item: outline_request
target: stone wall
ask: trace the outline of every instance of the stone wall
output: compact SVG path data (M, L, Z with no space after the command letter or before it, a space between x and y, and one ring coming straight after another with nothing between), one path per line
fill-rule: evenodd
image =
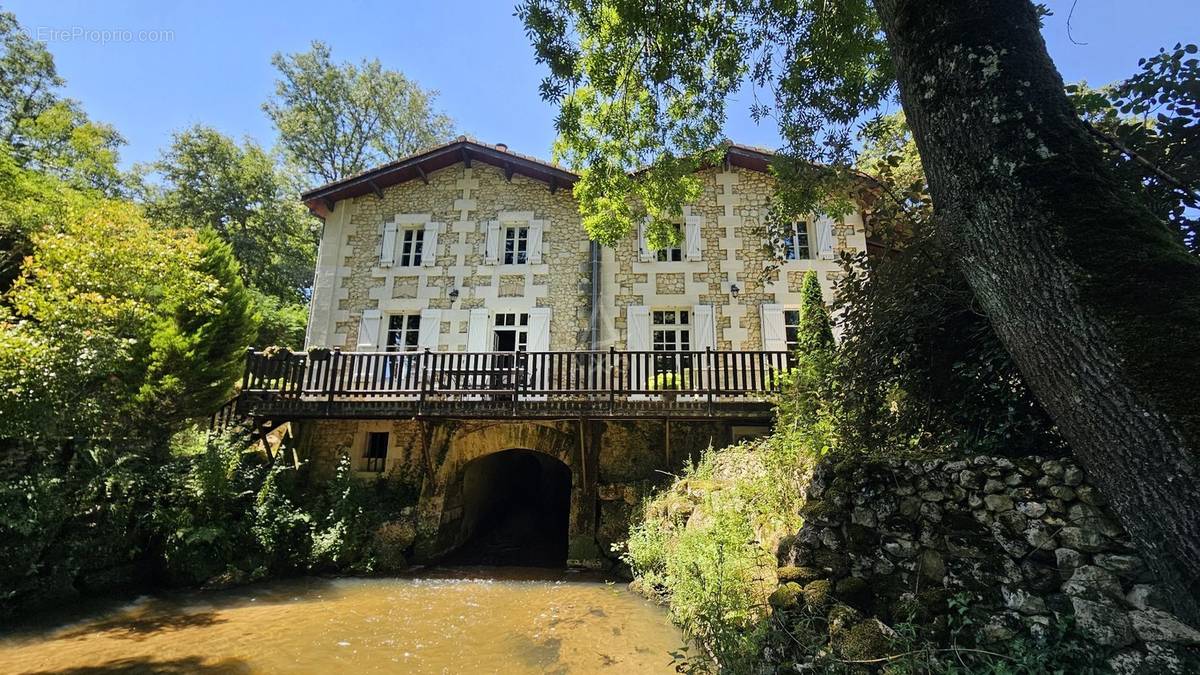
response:
M1018 636L1044 637L1059 621L1073 621L1074 629L1118 673L1196 673L1200 631L1183 624L1168 611L1165 593L1081 469L1070 460L978 457L968 461L898 461L825 463L817 469L810 485L803 529L780 544L780 586L771 599L779 611L819 614L829 622L831 644L845 656L865 658L873 641L888 637L891 625L913 619L925 626L946 628L949 598L966 597L980 626L982 645L1002 647Z
M700 304L713 304L717 349L762 349L760 305L777 303L788 309L799 308L800 297L798 281L807 270L817 270L826 299L833 299L833 285L841 271L837 261L815 258L780 262L772 249L766 219L768 207L776 187L774 178L766 173L731 166L727 169L706 169L698 174L703 189L700 198L684 208L684 216L700 219L700 259L664 262L642 260L636 232L615 246L602 251L598 342L601 347L625 348L628 334L626 308L631 305L643 305L653 308L678 309ZM866 249L866 235L861 213L853 213L833 225L834 252L853 254ZM730 293L733 284L740 288L737 299Z
M428 174L427 183L417 179L383 189L381 197L370 195L339 201L325 223L318 258L307 345L356 349L360 319L365 310L379 310L384 314L417 313L424 309L441 310L441 320L446 329L439 335L438 350L465 351L469 310L479 308L523 313L534 307L550 307L550 350L587 349L590 308L589 245L570 189L551 191L547 184L516 174L507 179L502 169L476 161L470 168L461 163ZM490 220L519 225L536 219L544 222L541 264L511 265L488 263L485 259L486 224ZM435 256L433 266L380 266L380 249L387 221L419 229L432 222L438 231L436 249L424 252ZM450 298L453 290L460 292L457 301Z
M709 448L730 444L735 430L766 432L766 427L746 428L723 423L640 421L514 421L313 420L297 423L297 454L310 463L312 476L320 481L330 476L340 457L346 454L359 478L393 480L420 487L415 561L433 560L460 544L456 526L464 507L461 483L467 463L503 450L526 449L549 455L563 462L572 472L570 528L573 562L588 566L609 566L612 545L627 538L629 521L643 497ZM390 442L383 472L367 472L363 457L368 431L389 431Z

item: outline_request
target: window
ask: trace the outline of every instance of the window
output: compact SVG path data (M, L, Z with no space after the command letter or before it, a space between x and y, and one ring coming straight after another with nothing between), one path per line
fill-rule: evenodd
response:
M662 262L678 262L683 260L682 244L671 247L660 249L655 252L657 261ZM675 227L677 235L679 234L679 227L677 224ZM678 240L682 243L682 236L678 236Z
M495 351L525 351L528 343L528 313L496 313L495 318L494 341L493 347Z
M417 350L420 324L420 314L397 314L389 316L386 339L386 351L398 351L405 352Z
M372 472L382 472L385 467L390 438L389 432L368 432L363 457L364 470Z
M794 354L798 346L798 332L800 321L800 310L783 310L786 348L789 354Z
M785 260L797 260L808 259L812 257L809 242L807 222L801 221L790 225L784 240L784 256Z
M671 372L680 372L690 365L690 355L670 354L674 352L685 352L691 350L690 333L690 312L686 310L655 310L651 312L652 348L654 352L661 352L665 354L655 357L654 368L656 373Z
M400 266L412 267L421 265L422 261L423 246L425 233L423 229L404 229L402 233L400 254L397 263Z
M528 239L529 228L525 226L512 226L505 229L503 264L527 264Z

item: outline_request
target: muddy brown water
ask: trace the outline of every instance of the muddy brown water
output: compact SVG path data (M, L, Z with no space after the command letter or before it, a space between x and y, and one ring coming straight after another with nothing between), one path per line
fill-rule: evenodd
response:
M366 673L674 673L670 652L678 650L683 640L662 609L626 590L623 583L610 583L590 575L527 569L462 569L437 570L413 577L378 579L305 579L269 582L226 591L192 593L140 598L134 601L36 619L38 623L0 633L0 672L7 673Z

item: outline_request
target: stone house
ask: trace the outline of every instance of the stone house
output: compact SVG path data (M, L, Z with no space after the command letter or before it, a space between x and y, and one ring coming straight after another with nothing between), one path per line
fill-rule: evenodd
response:
M291 421L302 453L321 469L347 453L356 471L420 484L417 558L433 559L476 537L488 512L512 497L503 486L523 484L487 457L502 453L532 453L528 471L567 476L568 487L551 490L564 498L569 559L589 565L601 559L648 484L708 447L765 432L771 420L767 397L782 368L798 322L801 278L816 269L828 299L840 268L836 256L868 249L863 214L798 221L784 242L770 238L765 220L773 185L768 151L730 144L723 164L702 170L703 194L684 209L679 247L654 252L639 231L612 249L588 241L571 190L577 176L551 163L461 137L449 143L310 191L302 199L323 222L306 344L309 351L280 366L265 355L251 355L240 409L258 420ZM678 395L656 391L663 370L673 372Z

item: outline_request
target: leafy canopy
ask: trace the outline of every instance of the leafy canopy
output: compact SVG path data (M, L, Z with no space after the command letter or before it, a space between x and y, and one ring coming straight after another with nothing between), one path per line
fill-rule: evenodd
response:
M241 145L212 128L198 125L175 134L171 145L152 167L161 179L161 186L149 189L146 195L148 218L172 227L210 228L230 246L239 264L243 281L264 293L293 302L302 301L311 282L316 252L315 220L307 214L291 188L289 177L278 169L270 155L249 138Z
M424 89L398 71L385 69L378 60L365 60L358 64L333 62L329 46L315 40L307 52L273 55L272 62L279 74L274 96L262 106L277 128L284 156L313 184L331 182L448 139L453 125L450 119L432 108L437 92Z
M0 11L0 140L12 155L14 163L58 177L74 187L96 189L111 195L124 191L126 179L117 167L118 151L125 141L113 127L91 121L78 102L61 97L57 92L66 83L57 72L52 56L44 44L33 39L22 29L12 13Z
M806 0L778 3L667 0L650 4L625 0L525 0L517 10L534 45L537 59L551 71L541 87L542 98L561 104L555 156L570 163L581 173L575 191L589 236L608 245L628 235L642 216L650 218L647 235L653 248L678 238L671 223L681 214L681 204L696 196L695 168L718 159L727 101L744 86L751 86L755 98L750 110L756 119L776 118L787 146L774 163L783 187L771 212L781 222L814 211L839 214L847 210L853 123L894 91L894 79L876 14L867 0L828 2Z

